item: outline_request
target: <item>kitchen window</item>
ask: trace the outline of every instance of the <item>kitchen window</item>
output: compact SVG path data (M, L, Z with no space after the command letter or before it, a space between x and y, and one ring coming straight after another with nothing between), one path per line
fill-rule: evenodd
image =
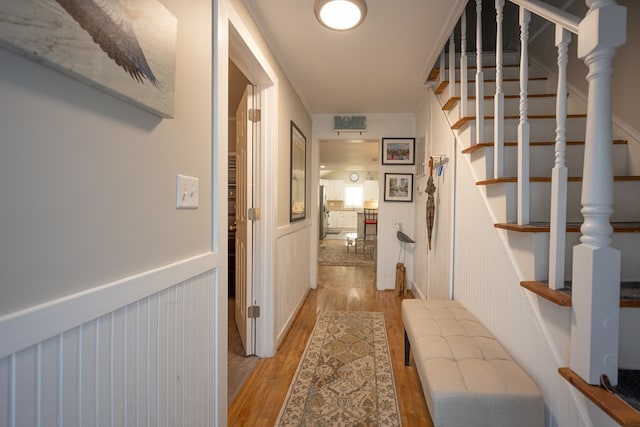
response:
M345 192L344 197L344 208L359 208L363 207L364 193L364 186L361 184L346 184L344 188Z

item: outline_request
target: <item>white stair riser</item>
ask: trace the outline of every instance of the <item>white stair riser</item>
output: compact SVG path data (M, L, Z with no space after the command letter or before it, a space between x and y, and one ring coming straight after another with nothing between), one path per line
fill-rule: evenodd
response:
M520 66L505 66L503 69L503 79L514 79L520 77ZM493 66L489 67L483 68L482 72L485 80L495 80L497 76L497 71L496 67ZM471 67L467 66L467 76L468 80L476 79L475 78L477 71L475 67ZM538 77L543 75L533 67L529 67L529 77ZM456 67L455 74L455 80L460 81L462 73L460 69ZM445 73L447 80L449 75L447 69Z
M543 119L539 119L529 118L530 132L530 141L542 142L549 141L555 141L555 133L556 125L555 118ZM569 141L583 141L585 138L585 118L567 118L567 124L566 139ZM519 119L505 119L504 124L504 137L505 141L517 141L517 134ZM459 135L461 139L469 141L475 141L475 121L474 119L459 129ZM494 120L485 120L485 124L484 141L494 141Z
M620 233L613 233L611 246L621 252L621 281L640 281L640 252L638 249L640 246L640 233ZM571 280L571 274L573 266L571 254L574 246L580 244L580 233L567 233L566 240L566 251L565 276L567 280Z
M555 145L547 145L545 146L531 146L530 169L530 176L539 177L551 177L555 159ZM567 145L565 159L565 163L568 168L568 176L582 176L583 169L584 149L584 145ZM613 152L613 172L615 176L623 176L628 174L628 152L626 144L613 144L612 148ZM517 146L506 146L504 149L504 176L508 177L517 176ZM486 155L493 156L493 147L485 148ZM487 178L492 173L493 165L489 175L478 175Z
M556 89L549 80L528 80L527 90L529 94L540 93L555 93ZM514 94L520 94L520 81L503 81L503 93ZM490 79L485 78L484 95L494 96L496 92L496 82L486 82ZM475 77L473 80L468 82L468 96L475 96ZM459 84L456 84L456 95L460 96L460 91Z
M519 52L512 51L510 52L503 52L503 64L520 64L520 56ZM496 65L496 57L494 53L486 53L482 55L482 61L483 67L494 66ZM477 56L475 51L467 51L467 63L468 67L472 68L476 68L476 62ZM455 61L456 67L459 67L460 61L460 53L458 52L455 56ZM445 64L448 68L449 60L449 55L445 52ZM448 44L447 47L448 50Z
M535 97L529 99L528 114L535 115L549 114L549 111L555 111L556 97ZM506 98L504 101L504 115L519 115L519 98ZM451 122L455 122L462 117L461 110L461 102L458 102L450 111L446 112ZM485 115L494 116L494 98L484 100L484 111ZM475 99L467 100L467 116L474 116L476 111L475 104Z
M640 194L640 181L615 181L614 186L613 211L610 221L637 221L640 216L640 203L637 202L637 198L629 197L630 194ZM530 217L532 222L549 222L551 182L532 182L530 191L531 197L531 208ZM581 208L581 200L582 182L568 181L567 214L567 222L582 222L583 218L580 212ZM509 203L518 203L512 201Z

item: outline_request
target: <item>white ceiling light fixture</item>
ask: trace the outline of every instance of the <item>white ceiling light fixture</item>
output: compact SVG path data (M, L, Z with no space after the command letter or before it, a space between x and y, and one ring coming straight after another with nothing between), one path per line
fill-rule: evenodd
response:
M314 7L315 14L320 23L330 29L340 31L350 30L357 27L363 22L367 12L367 8L365 0L316 0Z

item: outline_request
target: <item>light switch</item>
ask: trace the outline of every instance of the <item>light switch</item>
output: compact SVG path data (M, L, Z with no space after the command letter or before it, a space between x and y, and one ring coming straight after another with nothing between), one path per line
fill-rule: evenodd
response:
M199 178L182 175L177 175L176 196L176 207L179 209L196 209L199 205Z

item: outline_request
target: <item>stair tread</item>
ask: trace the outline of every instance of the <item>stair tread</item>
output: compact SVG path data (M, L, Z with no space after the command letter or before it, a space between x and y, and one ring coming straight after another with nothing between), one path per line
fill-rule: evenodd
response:
M494 142L485 142L481 143L475 144L467 148L462 151L463 154L467 154L472 153L481 149L487 148L491 148L494 146ZM532 141L529 143L531 147L553 146L557 143L554 141ZM566 146L585 145L585 141L566 141ZM613 145L624 145L628 144L628 140L613 140ZM518 143L513 141L504 142L504 147L517 147Z
M528 232L532 233L541 232L550 232L550 222L534 222L529 224L520 225L513 223L495 223L493 227L502 229L520 232ZM636 222L618 221L610 221L614 232L622 233L623 232L629 233L630 232L640 232L640 221ZM566 227L566 232L580 232L581 223L573 222L567 222Z
M488 185L504 183L512 183L517 182L517 177L511 177L493 178L492 179L477 181L476 185L480 186L484 185ZM627 176L614 176L614 182L619 182L640 181L640 176L631 175ZM551 177L530 177L529 182L551 182ZM581 182L584 177L578 176L574 177L568 177L568 182Z
M457 121L451 125L451 129L459 129L466 124L476 120L476 116L467 116L461 118ZM547 115L528 115L526 120L549 119L555 119L557 115L553 114ZM566 119L581 118L585 118L588 116L585 114L568 114ZM513 120L520 119L520 115L505 115L504 118L506 120ZM495 116L484 116L484 120L494 120Z
M615 420L621 426L635 427L640 426L640 412L623 399L620 395L608 392L603 387L588 384L577 374L568 367L558 368L559 373L563 377L577 389Z
M572 281L564 281L564 288L556 290L548 288L548 281L522 281L521 286L554 303L561 306L571 306L572 286ZM632 281L621 282L620 287L620 306L630 308L640 308L640 282Z

